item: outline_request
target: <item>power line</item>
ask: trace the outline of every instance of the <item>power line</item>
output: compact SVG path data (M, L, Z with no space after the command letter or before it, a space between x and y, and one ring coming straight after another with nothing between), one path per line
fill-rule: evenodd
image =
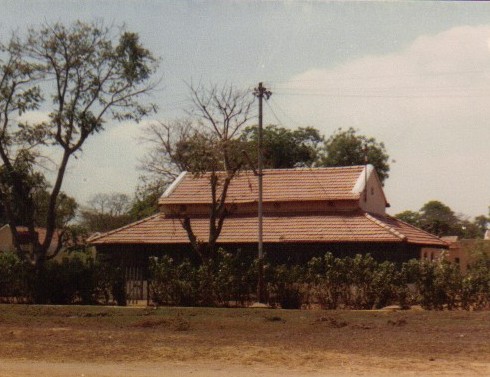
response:
M288 93L279 91L274 94L285 96L303 96L314 97L337 98L404 98L408 99L425 98L490 98L490 93L480 94L471 95L471 94L466 95L440 94L415 94L411 95L407 94L402 95L400 94L352 94L330 93L298 92L292 93Z
M284 126L273 109L267 101L265 102L271 112L276 120L277 120L278 124L279 125L283 127L284 127Z
M382 91L398 89L414 91L418 90L431 91L463 90L488 90L490 86L476 86L466 83L463 85L436 85L438 86L430 85L400 85L388 84L381 86L365 86L367 85L346 86L336 83L335 85L327 86L324 85L316 87L310 86L293 86L275 87L278 89L288 91L302 91L322 90L320 91L329 90L357 90Z
M388 75L384 74L376 75L369 75L353 74L347 75L339 74L339 76L330 78L310 79L301 78L282 81L271 82L276 88L280 88L282 85L280 84L287 84L295 82L314 82L316 83L321 82L334 81L336 82L341 81L365 79L385 79L407 77L431 77L450 76L468 74L486 74L490 73L489 71L485 70L468 70L466 71L452 71L417 73L398 74Z
M297 127L301 127L301 124L288 115L284 110L275 100L271 99L268 101L271 102L289 121ZM270 106L268 102L267 104Z

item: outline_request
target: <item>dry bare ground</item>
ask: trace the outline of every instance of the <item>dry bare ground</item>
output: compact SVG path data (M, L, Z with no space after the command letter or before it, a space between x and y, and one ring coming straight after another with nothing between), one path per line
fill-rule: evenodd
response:
M142 308L6 306L0 306L0 377L33 376L133 376L137 377L168 376L232 376L312 376L490 376L490 312L362 311L292 311L256 309L162 308L157 310Z

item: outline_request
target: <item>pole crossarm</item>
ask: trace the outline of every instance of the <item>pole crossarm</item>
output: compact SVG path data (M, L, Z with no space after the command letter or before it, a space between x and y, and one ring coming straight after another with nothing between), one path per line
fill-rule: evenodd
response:
M272 92L271 91L266 89L263 85L261 81L256 89L255 87L253 93L256 97L261 98L265 97L267 101L269 99L272 94Z

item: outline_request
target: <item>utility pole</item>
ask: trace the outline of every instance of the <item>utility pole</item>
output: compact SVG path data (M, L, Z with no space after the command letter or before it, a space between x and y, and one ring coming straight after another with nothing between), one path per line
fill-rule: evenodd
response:
M263 98L269 99L272 93L263 86L261 81L254 91L254 95L259 99L259 113L258 136L258 212L258 274L257 297L258 303L265 303L264 277L263 264L264 266L263 257Z

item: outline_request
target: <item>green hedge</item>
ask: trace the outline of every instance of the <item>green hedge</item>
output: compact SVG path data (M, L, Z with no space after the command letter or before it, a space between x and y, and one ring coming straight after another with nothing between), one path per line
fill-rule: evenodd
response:
M490 258L486 256L478 259L472 266L466 276L461 274L458 266L445 260L435 262L412 260L401 265L386 261L381 263L373 259L369 254L343 258L336 258L330 252L323 257L312 258L306 266L292 265L274 265L266 262L264 267L268 301L270 305L285 308L306 308L316 306L326 309L373 309L391 305L398 305L405 308L411 305L420 305L427 310L458 309L475 310L487 308L490 302ZM216 259L204 265L197 266L188 261L177 263L168 257L152 260L150 267L151 281L150 290L152 300L159 305L196 306L210 306L245 305L254 301L257 282L257 261L233 255L220 250Z
M234 256L220 249L213 261L206 264L196 265L187 260L177 264L172 258L165 256L159 259L154 258L150 259L150 270L151 280L150 289L152 301L159 305L194 306L227 306L231 304L242 305L250 301L257 285L256 262L249 257L240 255Z
M435 262L414 260L398 265L391 262L377 262L369 254L343 258L336 258L330 252L321 257L312 258L306 265L276 265L266 259L264 265L264 275L267 301L272 307L299 308L320 307L326 309L370 309L393 305L404 307L418 304L424 308L436 310L449 309L481 310L490 307L490 255L482 252L478 254L467 273L462 275L457 265L444 260ZM124 279L122 269L107 262L103 263L81 253L76 254L59 262L47 261L42 271L37 271L12 253L0 253L0 302L18 302L56 304L125 304ZM216 258L205 264L197 265L188 260L178 263L168 256L150 259L150 298L158 305L189 306L246 306L256 300L257 275L257 260L248 254L231 254L219 249Z
M115 297L115 287L117 287L118 270L107 264L96 262L93 258L87 257L82 253L73 255L69 258L64 258L61 262L55 261L47 261L41 270L36 270L33 266L22 260L16 254L8 253L0 253L0 302L14 302L48 304L84 304L111 303Z

